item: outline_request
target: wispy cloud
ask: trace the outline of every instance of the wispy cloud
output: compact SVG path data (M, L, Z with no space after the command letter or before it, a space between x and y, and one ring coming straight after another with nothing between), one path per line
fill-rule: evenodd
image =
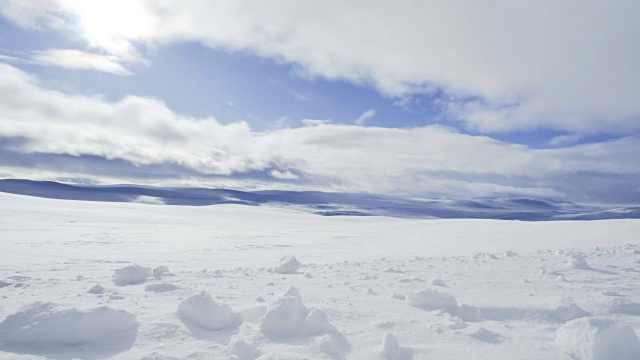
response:
M38 64L48 66L56 66L74 70L91 70L104 72L122 76L127 76L132 74L130 70L122 64L122 60L119 56L90 53L72 49L51 49L42 51L34 51L31 60Z
M125 61L119 56L94 53L71 49L49 49L45 50L34 51L27 53L18 53L10 55L0 54L0 61L11 63L24 64L29 64L60 67L73 70L89 70L103 72L121 76L128 76L132 74L129 68L125 65Z
M359 116L354 122L356 124L362 126L371 118L374 116L375 116L375 110L373 109L369 109Z

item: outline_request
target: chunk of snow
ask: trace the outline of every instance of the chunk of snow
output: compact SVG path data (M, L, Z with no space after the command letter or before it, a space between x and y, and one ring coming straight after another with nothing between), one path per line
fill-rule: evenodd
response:
M343 359L345 358L344 354L349 351L350 351L351 347L350 343L343 338L337 337L327 334L316 337L313 342L313 347L326 354L331 358L336 359Z
M273 272L284 274L291 274L296 272L302 265L293 255L288 257L283 257L280 262L277 266L273 268Z
M406 301L408 305L429 311L436 310L442 310L450 313L455 311L457 307L457 302L454 295L447 293L438 291L434 289L427 289L414 293L408 293L406 296Z
M88 291L89 293L94 294L100 294L104 293L105 289L101 285L97 284L95 285L93 285Z
M326 313L321 310L317 309L311 309L306 317L305 322L305 329L308 334L314 334L323 333L331 330L332 328L328 317Z
M182 301L178 306L177 313L182 319L194 323L207 330L219 330L227 328L233 328L239 326L242 320L240 315L236 313L227 305L219 305L213 299L205 290L200 293L192 296Z
M170 272L167 266L160 266L153 269L152 274L156 279L161 279L163 274L168 273Z
M82 310L74 308L64 308L57 304L49 302L36 302L25 306L15 313L6 317L0 324L0 342L28 344L35 344L42 343L67 345L97 342L106 342L128 331L137 331L137 320L136 315L122 310L117 310L106 306Z
M516 256L516 253L514 251L508 250L504 253L505 258L506 257L512 257Z
M296 287L293 286L276 299L268 304L266 313L261 317L259 325L260 329L265 335L273 337L292 337L302 335L310 335L328 332L336 332L330 323L327 314L318 309L307 309L302 302L299 292Z
M242 339L238 338L233 338L229 344L228 349L228 354L230 357L234 357L239 360L254 360L261 356L261 353L254 345L247 343Z
M448 287L446 283L441 279L434 279L432 280L431 281L431 285L443 287Z
M2 280L0 280L0 288L2 288L8 286L13 284Z
M412 353L411 349L405 348L400 346L396 338L390 333L386 333L383 338L381 353L380 355L382 359L387 360L408 360L412 358L411 353Z
M557 330L556 335L555 345L562 349L576 359L605 360L615 359L618 360L635 360L640 359L640 341L631 327L627 325L616 322L610 319L589 317L572 320L568 322Z
M583 309L578 306L572 298L565 298L560 301L560 303L552 312L552 316L558 320L562 322L566 322L572 320L583 317L590 316L590 314Z
M151 275L151 269L137 265L130 265L124 268L115 270L114 275L115 275L114 280L115 285L121 286L139 284L146 282L147 278Z
M575 269L589 270L592 269L590 265L588 263L584 256L577 254L571 254L570 256L569 254L568 265L571 267Z
M260 329L265 335L272 336L279 336L288 337L300 334L304 329L305 321L309 311L302 303L299 292L296 287L292 287L274 301L268 304L267 311L264 316L260 319Z
M478 327L478 328L467 330L464 334L477 340L484 342L492 343L496 344L502 342L504 338L504 336L498 333L488 330L483 327Z

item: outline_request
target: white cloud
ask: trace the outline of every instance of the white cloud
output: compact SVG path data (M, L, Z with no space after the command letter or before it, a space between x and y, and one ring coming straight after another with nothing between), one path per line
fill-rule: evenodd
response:
M302 119L301 121L304 126L309 127L319 126L324 125L331 124L332 122L331 120L311 119Z
M636 14L640 13L640 1L607 2L506 0L502 1L437 1L421 0L398 2L359 0L352 1L226 0L203 2L198 0L170 1L141 0L118 3L129 13L139 15L127 17L130 31L116 33L118 40L157 46L174 42L195 41L213 48L237 51L247 51L293 65L298 73L371 85L386 95L398 97L437 90L442 91L450 111L468 127L487 133L524 129L547 128L577 133L626 133L640 130L640 102L636 100L640 89L640 48L637 44L640 28ZM69 22L69 15L87 16L87 2L60 1L46 2L19 0L3 0L0 10L8 19L24 27L44 26L82 28L82 23ZM118 24L118 11L101 13L103 23Z
M359 116L354 122L356 124L362 126L366 123L366 121L375 116L375 110L373 109L369 109Z
M277 170L273 169L269 174L274 178L284 180L295 180L299 178L299 176L289 171L284 171L284 172Z
M104 72L122 76L127 76L133 73L121 63L122 59L116 56L91 53L70 49L51 49L42 51L34 51L31 61L41 65L57 66L73 70L77 69L88 70L92 70Z
M131 95L113 103L96 97L66 94L42 88L34 77L9 65L0 65L0 150L13 153L0 157L7 164L3 172L17 173L16 167L30 167L27 161L11 164L11 158L17 156L68 156L61 161L74 164L72 157L93 157L115 162L100 175L122 162L134 164L139 170L111 174L113 178L149 171L149 165L171 168L170 177L196 182L211 176L232 181L235 177L252 186L278 187L268 179L241 179L253 173L270 174L274 181L284 178L294 186L299 182L313 188L349 191L388 192L419 195L489 195L511 193L546 195L594 196L596 190L610 187L618 181L632 182L634 190L640 175L640 162L636 161L640 148L640 138L628 137L614 141L576 146L570 148L537 150L484 137L461 134L447 127L433 126L405 129L352 126L324 123L320 125L255 132L244 122L222 124L213 118L190 118L175 113L159 100ZM64 170L64 176L94 177L90 166L82 166L79 158L74 165ZM609 179L603 182L593 181L597 176ZM304 174L304 178L294 179L294 174Z

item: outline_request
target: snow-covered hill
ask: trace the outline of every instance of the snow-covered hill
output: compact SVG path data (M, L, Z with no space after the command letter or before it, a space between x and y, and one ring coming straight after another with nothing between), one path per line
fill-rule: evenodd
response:
M155 204L200 206L207 205L233 204L255 206L287 207L326 216L387 216L405 218L443 218L447 219L466 218L538 221L579 219L584 220L640 218L640 207L628 206L622 207L583 205L565 201L543 198L538 199L517 197L465 199L410 199L381 195L319 192L313 191L257 191L251 192L225 189L144 187L131 185L123 186L90 186L70 185L53 182L6 179L0 181L0 192L59 199L112 202L141 202Z
M536 222L467 219L431 220L352 216L324 217L285 208L225 204L217 206L164 206L124 202L89 202L47 199L0 193L0 359L8 359L348 359L640 359L640 292L640 220L572 221Z

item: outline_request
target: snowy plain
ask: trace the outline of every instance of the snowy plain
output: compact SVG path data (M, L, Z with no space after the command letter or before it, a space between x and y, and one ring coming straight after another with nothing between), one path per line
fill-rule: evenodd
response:
M44 199L0 193L0 359L9 359L377 359L640 359L640 246L640 219L542 222L457 219L405 219L385 217L324 217L292 209L225 205L195 207Z

